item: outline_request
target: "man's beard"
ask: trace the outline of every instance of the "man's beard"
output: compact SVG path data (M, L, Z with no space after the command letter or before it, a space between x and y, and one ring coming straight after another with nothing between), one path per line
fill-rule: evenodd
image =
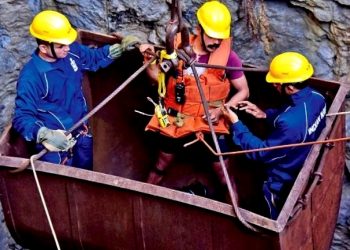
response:
M283 98L287 98L290 96L286 93L286 89L287 85L282 85L281 88L281 95Z
M208 47L208 48L213 50L217 49L220 45L221 44L211 44L206 46Z

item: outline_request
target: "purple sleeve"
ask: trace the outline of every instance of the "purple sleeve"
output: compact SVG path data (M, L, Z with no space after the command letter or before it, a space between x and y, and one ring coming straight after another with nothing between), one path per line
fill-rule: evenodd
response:
M229 57L227 64L228 67L242 67L242 63L240 58L238 56L234 51L231 51ZM231 70L229 70L225 73L227 73L227 78L231 80L236 79L237 79L243 76L243 71Z

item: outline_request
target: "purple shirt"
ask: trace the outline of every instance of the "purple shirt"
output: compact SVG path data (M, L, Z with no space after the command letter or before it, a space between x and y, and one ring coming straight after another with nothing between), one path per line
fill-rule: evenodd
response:
M229 57L226 67L242 67L242 64L240 59L237 54L233 51L231 51ZM231 70L226 70L227 78L231 80L237 79L243 76L243 71ZM198 62L201 63L208 63L209 59L209 54L207 54L199 57Z

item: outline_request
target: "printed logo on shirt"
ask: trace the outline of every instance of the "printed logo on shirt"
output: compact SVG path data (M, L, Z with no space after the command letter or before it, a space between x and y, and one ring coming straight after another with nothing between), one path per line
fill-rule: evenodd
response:
M324 107L319 115L315 121L312 125L312 126L308 128L308 134L310 135L315 132L322 119L325 117L326 113L326 106L324 106Z
M69 58L70 62L71 65L75 73L76 72L78 71L78 67L75 61L73 60L75 59Z

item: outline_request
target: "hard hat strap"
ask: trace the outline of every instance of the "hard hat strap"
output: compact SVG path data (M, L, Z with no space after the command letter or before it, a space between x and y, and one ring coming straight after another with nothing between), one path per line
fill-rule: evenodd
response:
M53 42L48 43L50 44L50 46L51 52L54 58L57 59L58 59L58 58L55 51L54 44Z
M200 28L201 32L200 31L201 44L202 48L207 52L210 53L210 51L208 51L207 47L204 40L204 32L205 32L202 26L200 25L199 24Z

